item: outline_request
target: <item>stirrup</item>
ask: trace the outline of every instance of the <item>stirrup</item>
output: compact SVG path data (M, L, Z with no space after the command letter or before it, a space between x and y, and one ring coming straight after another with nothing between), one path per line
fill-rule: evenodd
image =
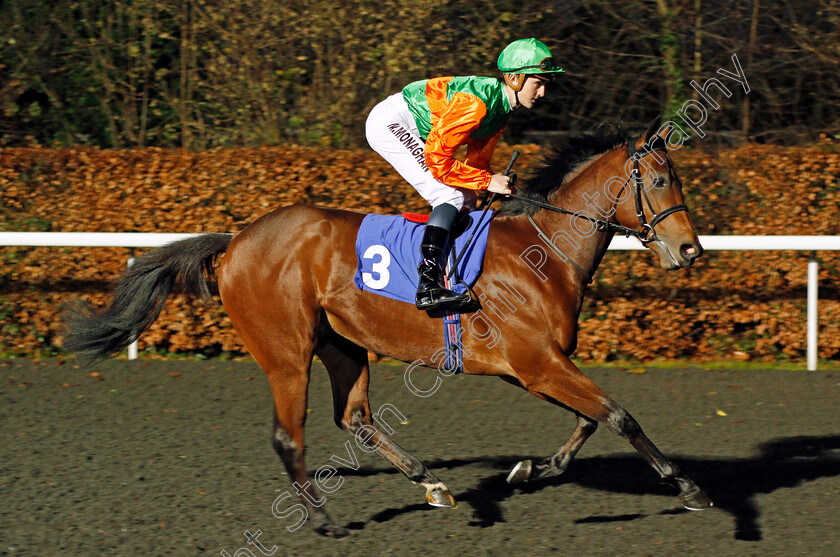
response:
M418 266L419 282L416 294L415 303L417 308L423 310L431 310L458 305L472 298L467 294L458 294L447 288L441 282L443 271L434 253L432 258L424 256L424 258Z
M416 298L416 307L421 310L451 309L460 307L470 303L472 299L469 293L458 294L442 287L434 287L431 289L422 291L418 290Z

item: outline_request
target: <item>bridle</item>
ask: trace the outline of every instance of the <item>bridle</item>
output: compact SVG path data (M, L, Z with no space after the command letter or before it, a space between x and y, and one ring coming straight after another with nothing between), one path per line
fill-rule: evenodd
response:
M616 207L623 192L632 180L636 215L639 221L639 229L634 229L615 223L575 212L540 201L516 194L509 194L509 197L548 210L588 221L594 224L597 231L622 234L628 237L633 236L645 245L659 239L654 228L666 218L675 213L689 210L685 204L674 205L657 214L653 208L644 185L639 166L639 161L649 154L657 150L662 151L668 161L666 146L660 137L651 147L650 151L643 152L636 149L635 140L631 139L627 141L628 158L633 159L633 166L629 176L624 182L616 198ZM567 261L590 281L591 275L560 250L538 225L530 214L526 213L528 220L536 230L540 238L565 261ZM653 216L648 223L644 212L643 198Z
M629 139L627 144L628 152L628 157L634 161L630 179L634 181L634 190L636 214L640 224L640 231L636 236L645 245L652 241L658 240L655 230L655 226L672 214L682 211L688 211L687 205L683 204L674 205L657 214L652 205L646 190L643 186L639 164L640 159L658 149L663 152L668 160L666 147L663 140L658 137L659 141L655 141L650 152L642 154L642 152L636 149L635 141ZM653 216L649 224L646 220L642 203L642 196ZM669 161L669 171L672 169ZM622 189L626 187L626 182Z

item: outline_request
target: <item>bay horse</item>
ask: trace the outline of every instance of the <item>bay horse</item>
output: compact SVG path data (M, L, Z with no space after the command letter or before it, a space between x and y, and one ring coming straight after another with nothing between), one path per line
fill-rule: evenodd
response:
M304 462L304 427L311 362L317 354L330 375L335 423L425 489L431 505L449 507L456 504L448 488L416 458L375 427L368 396L369 373L368 350L405 362L433 362L442 342L440 321L402 302L357 289L352 281L357 265L355 241L364 213L293 204L263 216L237 234L203 234L158 248L138 258L116 284L113 301L101 312L82 304L70 310L64 347L88 359L100 359L129 345L156 319L171 288L177 284L209 298L214 277L221 301L246 348L269 378L274 404L273 444L297 489L316 532L338 538L350 533L330 520L308 478ZM630 137L622 129L608 135L587 135L570 139L547 158L514 198L506 201L491 223L483 273L474 287L485 307L467 319L472 334L463 335L464 374L496 376L576 415L578 424L570 439L552 455L539 460L522 460L509 472L508 483L515 484L561 475L599 423L628 440L662 479L677 488L682 505L694 511L712 506L712 500L646 437L636 420L576 367L570 359L577 345L577 322L586 288L616 231L634 235L656 254L663 269L689 267L703 252L683 200L681 185L665 144L670 128L658 129L658 120L640 137ZM524 311L503 311L506 298L489 299L495 285L508 284L508 294L527 305ZM504 333L487 342L490 322L498 323Z

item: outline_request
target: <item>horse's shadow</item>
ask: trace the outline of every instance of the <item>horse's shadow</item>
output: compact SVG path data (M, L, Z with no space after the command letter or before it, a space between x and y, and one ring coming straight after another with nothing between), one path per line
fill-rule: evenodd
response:
M793 437L774 440L757 446L758 455L751 458L714 459L681 457L672 459L712 497L716 507L731 514L735 518L736 540L757 541L763 538L759 523L760 510L755 500L756 495L770 493L778 489L793 487L805 481L826 477L840 476L840 435L820 437ZM523 457L519 455L487 458L442 460L428 463L430 469L455 468L477 464L498 471L464 492L454 494L459 503L470 505L475 513L470 526L489 527L505 520L501 503L518 492L534 493L549 487L570 483L605 491L638 495L676 495L674 490L661 484L646 463L637 455L581 458L575 461L563 476L514 488L505 482L508 470ZM369 520L376 522L385 522L397 516L431 508L423 502L377 512ZM644 518L642 514L610 516L591 516L578 519L576 523L617 522ZM366 476L397 472L390 470L364 468L344 475ZM362 529L367 522L354 522L347 526L352 529ZM659 515L686 512L682 508L662 511Z

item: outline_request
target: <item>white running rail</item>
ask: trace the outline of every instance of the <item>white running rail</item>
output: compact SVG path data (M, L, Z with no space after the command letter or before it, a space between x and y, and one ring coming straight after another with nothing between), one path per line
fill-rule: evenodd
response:
M818 264L816 258L816 251L840 250L840 236L732 236L713 235L699 237L704 250L721 250L732 251L751 250L774 251L801 251L812 252L807 268L807 370L812 371L817 369L818 353L817 349L818 311ZM0 232L0 246L91 247L122 247L127 248L156 247L199 234L157 233L73 233L51 232ZM645 249L636 239L618 236L611 243L609 250L641 250ZM135 342L129 348L128 359L137 359L137 346Z

